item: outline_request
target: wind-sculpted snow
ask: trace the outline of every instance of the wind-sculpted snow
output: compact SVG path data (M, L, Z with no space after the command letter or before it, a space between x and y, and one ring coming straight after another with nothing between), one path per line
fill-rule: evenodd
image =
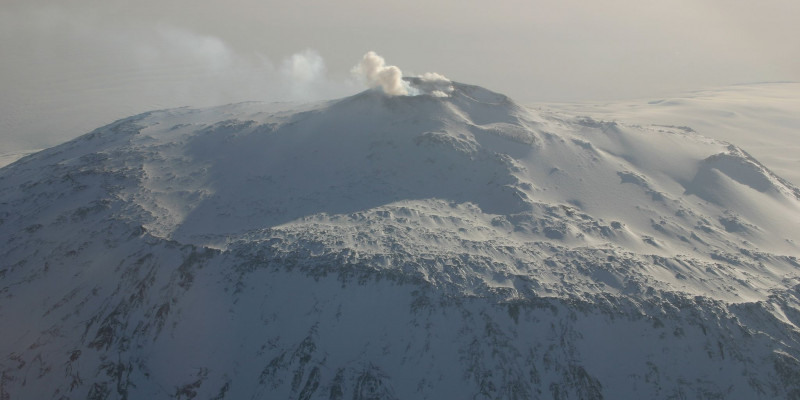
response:
M518 399L683 398L795 398L800 395L800 263L797 244L800 221L798 190L737 147L700 136L689 129L640 127L586 118L535 114L502 95L454 82L449 96L387 96L372 90L341 100L310 105L245 103L214 108L155 111L122 120L67 143L24 158L0 170L0 399L36 398L397 399L452 398Z

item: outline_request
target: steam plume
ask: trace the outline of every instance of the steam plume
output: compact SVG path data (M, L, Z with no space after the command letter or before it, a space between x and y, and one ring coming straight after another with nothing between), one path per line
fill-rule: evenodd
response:
M435 73L428 73L418 76L418 80L407 81L403 79L402 71L398 67L391 65L386 65L384 58L372 51L365 54L360 62L352 69L352 73L372 88L380 87L386 95L417 95L424 94L439 97L447 97L453 90L452 82L441 74Z
M452 93L454 89L450 80L443 75L433 72L428 72L419 76L419 82L415 84L415 88L421 93L425 94L429 94L436 97L447 97Z
M397 66L387 66L383 57L379 56L373 51L369 51L363 57L359 64L351 71L356 75L364 79L367 85L372 88L379 87L388 95L409 95L408 84L402 80L402 72Z

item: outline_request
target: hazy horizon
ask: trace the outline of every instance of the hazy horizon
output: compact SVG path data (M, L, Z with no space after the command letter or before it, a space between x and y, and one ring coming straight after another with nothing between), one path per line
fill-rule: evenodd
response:
M523 102L574 102L655 97L740 83L772 81L800 81L800 51L791 39L800 36L800 28L792 21L800 12L800 3L769 1L757 4L742 1L676 2L607 1L589 4L573 1L506 2L500 5L456 1L385 3L349 0L335 3L304 1L287 4L247 0L198 4L180 0L164 3L147 0L138 2L81 0L70 2L9 0L0 11L1 48L0 81L4 89L0 99L0 152L53 144L53 134L73 136L114 119L153 109L183 106L204 106L251 100L274 101L300 101L342 97L364 89L349 73L366 51L374 50L408 75L435 71L453 80L483 86Z

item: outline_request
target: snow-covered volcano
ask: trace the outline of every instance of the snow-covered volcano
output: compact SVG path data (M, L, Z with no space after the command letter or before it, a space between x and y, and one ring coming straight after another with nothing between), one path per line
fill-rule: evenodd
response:
M245 103L213 108L156 111L121 120L65 144L31 155L0 170L0 321L0 398L297 398L301 399L544 398L770 398L800 396L800 191L734 145L706 138L686 128L636 126L530 111L502 95L474 86L454 83L446 96L388 96L374 90L336 101L307 105Z

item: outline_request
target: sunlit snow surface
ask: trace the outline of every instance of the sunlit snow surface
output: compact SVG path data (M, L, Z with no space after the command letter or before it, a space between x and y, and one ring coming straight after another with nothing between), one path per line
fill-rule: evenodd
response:
M0 326L0 389L14 398L356 398L776 398L800 394L800 263L800 190L740 148L680 126L622 121L558 109L527 108L483 88L455 83L449 96L388 96L372 90L345 99L302 106L248 103L211 108L156 111L122 120L67 143L29 156L0 170L0 321L13 321Z
M667 125L693 131L701 135L732 143L746 150L778 175L800 186L800 83L781 83L766 83L737 85L688 93L672 97L620 102L564 104L540 104L533 107L539 109L559 110L572 115L590 115L601 120L614 120L647 126Z

